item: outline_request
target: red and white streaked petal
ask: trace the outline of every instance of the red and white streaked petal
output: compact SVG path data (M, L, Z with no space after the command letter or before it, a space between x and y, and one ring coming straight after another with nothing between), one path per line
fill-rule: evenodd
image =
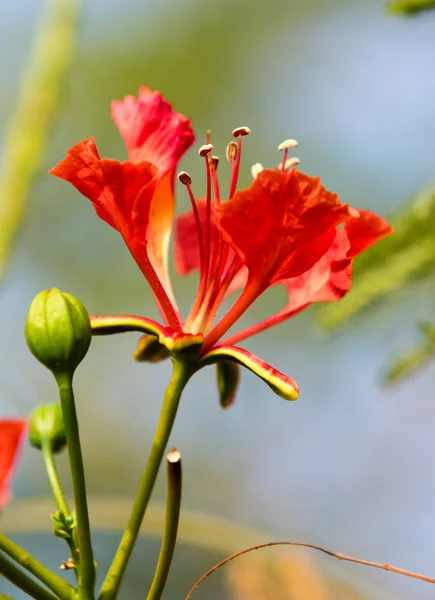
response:
M11 494L9 488L11 479L15 470L21 446L24 439L27 428L27 420L23 419L0 419L0 510L11 500Z
M90 138L77 144L68 151L65 157L50 173L69 182L81 193L91 201L99 217L106 221L120 233L136 262L147 279L163 313L175 328L180 326L175 304L173 300L164 262L165 252L158 255L156 251L162 234L160 223L153 212L152 205L159 181L157 168L149 162L133 163L100 158L94 140Z
M174 173L181 158L195 141L190 119L179 113L174 112L171 106L158 91L153 91L143 85L139 90L138 99L130 94L120 101L113 101L111 105L112 117L115 122L126 145L130 162L136 162L149 161L159 168L161 178L168 172Z
M298 386L294 380L279 371L255 355L244 349L232 346L222 345L214 348L201 357L201 362L203 365L212 364L222 360L235 362L247 368L264 381L277 395L286 400L296 400L299 394L299 390Z

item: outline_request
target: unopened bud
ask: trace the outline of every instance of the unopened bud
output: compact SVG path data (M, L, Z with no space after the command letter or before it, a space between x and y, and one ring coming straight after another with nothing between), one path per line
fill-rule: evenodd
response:
M204 157L212 151L213 147L213 145L211 144L205 144L200 147L198 151L199 156Z
M232 132L233 137L245 136L250 134L252 132L251 131L248 127L244 126L234 129Z
M45 442L49 445L52 451L56 453L61 451L66 445L66 438L62 410L60 404L56 403L37 407L31 414L30 419L29 440L31 445L41 450Z
M82 303L73 296L54 288L39 293L32 302L28 314L25 326L25 335L28 346L33 355L56 376L62 374L72 375L87 353L92 337L92 332L88 314Z
M180 172L177 177L178 177L178 180L184 185L191 185L192 181L190 176L188 173L184 172Z
M237 363L230 361L222 360L216 363L216 374L220 405L224 409L229 408L234 402L235 396L239 381L239 368Z

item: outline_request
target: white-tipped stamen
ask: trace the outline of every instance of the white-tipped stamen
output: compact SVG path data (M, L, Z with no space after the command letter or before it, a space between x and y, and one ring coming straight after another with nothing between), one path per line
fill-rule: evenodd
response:
M184 185L191 185L192 181L190 176L187 172L181 171L177 176L178 180Z
M236 159L237 155L237 143L235 142L230 142L227 147L226 150L226 156L227 160L231 163Z
M218 170L217 169L219 162L219 157L215 156L212 156L210 160L211 165L214 170Z
M289 139L284 141L279 144L278 149L280 151L293 147L298 146L298 142L296 140L292 139Z
M204 157L212 151L213 147L213 145L211 144L205 144L200 147L198 151L199 156Z
M251 168L251 174L254 180L255 179L256 179L261 171L264 169L263 165L260 163L255 163Z
M245 136L250 134L252 132L251 131L248 127L244 126L234 129L232 132L233 137Z
M294 158L287 159L284 164L284 166L281 162L277 167L278 170L286 172L296 165L300 164L300 159L293 157Z

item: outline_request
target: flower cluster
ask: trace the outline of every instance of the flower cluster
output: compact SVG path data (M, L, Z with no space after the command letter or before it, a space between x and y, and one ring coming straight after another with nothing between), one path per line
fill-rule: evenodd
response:
M278 147L284 152L283 159L275 169L264 169L258 164L253 170L254 180L247 189L237 190L243 138L251 132L246 126L233 130L234 139L227 148L227 158L231 167L230 193L223 195L218 178L218 158L213 155L210 140L198 150L205 164L206 192L203 198L195 199L189 174L182 172L177 177L187 190L192 204L192 210L175 220L175 267L182 276L196 269L200 274L198 290L187 319L181 318L172 290L168 272L169 241L174 220L174 189L178 161L196 140L189 119L175 112L158 92L142 87L137 98L130 96L112 103L112 116L126 145L129 160L123 162L100 158L94 139L90 138L73 146L51 173L69 182L91 201L99 217L120 233L137 264L148 281L162 316L163 324L142 318L143 330L150 335L141 340L136 355L139 359L153 359L159 355L157 346L163 347L163 355L193 344L197 344L199 364L208 364L220 361L234 361L251 369L284 398L295 399L299 393L295 382L247 351L233 345L247 337L290 318L315 302L337 301L351 288L353 259L368 247L390 233L392 229L384 219L366 210L357 210L341 202L337 195L325 189L318 178L311 177L296 169L297 159L288 159L288 150L297 143L289 139ZM242 331L229 333L234 324L266 289L274 285L284 285L288 293L288 304L277 313ZM114 326L116 317L92 317L94 333ZM241 291L230 309L218 318L224 299L235 290ZM128 316L124 320L128 329Z

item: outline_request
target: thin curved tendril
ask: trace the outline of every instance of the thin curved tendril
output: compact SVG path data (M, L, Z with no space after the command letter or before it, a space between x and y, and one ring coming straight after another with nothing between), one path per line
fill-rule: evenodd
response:
M203 575L193 586L185 598L185 600L189 600L193 594L202 583L206 579L221 567L242 555L249 553L253 551L265 548L279 546L289 546L313 549L343 561L351 562L385 570L408 576L408 577L435 584L435 578L422 575L401 569L388 564L382 564L351 557L340 553L333 552L319 546L302 542L293 542L269 542L250 547L240 551L224 559L216 564Z

